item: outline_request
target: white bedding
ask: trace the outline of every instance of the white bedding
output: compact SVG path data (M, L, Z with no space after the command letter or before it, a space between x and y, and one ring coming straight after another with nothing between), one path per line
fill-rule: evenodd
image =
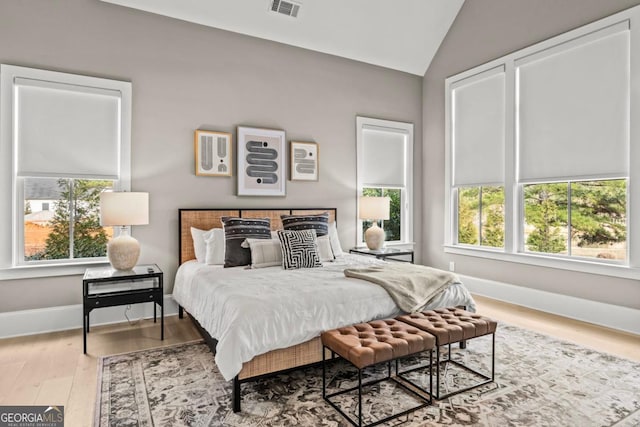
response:
M343 270L348 267L376 264L384 262L371 257L345 254L334 262L327 263L321 268L293 270L284 270L280 267L249 269L244 267L224 268L190 261L181 265L177 273L173 293L174 299L192 315L217 342L215 361L225 379L230 380L240 372L243 363L262 353L302 343L317 336L323 331L370 320L395 316L402 313L382 287L362 280L344 277ZM475 303L467 290L462 284L453 284L426 305L424 309L447 306L464 305L471 311L475 311Z

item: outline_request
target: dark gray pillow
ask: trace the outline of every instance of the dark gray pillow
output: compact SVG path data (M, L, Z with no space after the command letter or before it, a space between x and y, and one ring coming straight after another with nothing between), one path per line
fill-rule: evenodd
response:
M321 214L305 215L281 215L284 230L308 230L312 229L316 231L316 236L323 236L328 234L329 213L326 212Z
M312 229L310 230L278 230L278 237L281 243L281 247L283 260L283 269L313 268L322 266L318 252L316 241L316 231Z
M270 218L253 218L221 217L225 235L225 258L224 267L229 267L242 266L251 264L251 254L250 249L241 247L242 242L247 238L258 239L271 239Z

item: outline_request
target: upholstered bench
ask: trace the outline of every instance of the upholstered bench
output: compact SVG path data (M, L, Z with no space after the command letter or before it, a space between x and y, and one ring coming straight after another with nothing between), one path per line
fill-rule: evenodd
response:
M497 326L497 322L486 317L457 308L444 308L418 313L414 313L400 316L395 319L415 327L434 336L436 340L436 393L434 397L439 400L466 391L493 381L495 368L495 333ZM492 335L491 368L491 377L479 372L461 363L451 359L451 344L466 341L490 334ZM441 395L440 391L440 348L444 345L448 345L448 358L441 363L453 363L483 378L481 382Z
M435 337L412 326L393 319L384 319L331 330L323 333L321 337L323 345L323 398L353 425L358 427L362 426L362 388L387 380L395 381L399 386L418 398L421 403L419 405L368 424L369 426L383 423L429 405L431 401L431 392L428 399L409 388L391 375L391 362L403 357L428 351L430 362L432 362L432 351L436 344ZM326 388L326 371L325 348L337 354L357 368L358 372L358 386L328 394ZM358 389L358 417L357 422L340 409L330 398L350 392ZM387 377L362 384L362 371L366 368L387 361ZM429 378L433 377L430 371Z

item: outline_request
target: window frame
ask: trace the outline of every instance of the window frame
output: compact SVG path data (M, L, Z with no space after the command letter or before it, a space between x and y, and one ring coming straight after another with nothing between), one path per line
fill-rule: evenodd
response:
M640 97L637 90L640 86L640 53L632 47L640 45L640 7L635 7L494 60L446 79L445 84L445 204L444 252L449 253L524 264L624 278L637 279L640 275L640 218L636 219L634 213L640 210L640 120L633 118L640 109ZM576 257L565 257L538 253L524 252L524 212L523 185L531 182L517 180L517 99L516 86L517 82L516 61L520 58L546 51L552 51L557 46L616 25L628 24L631 45L629 79L630 88L628 130L629 138L628 157L629 167L627 176L605 176L555 177L555 181L578 181L608 179L627 179L627 264L617 261ZM506 75L505 110L505 183L505 249L501 250L457 244L457 189L452 186L452 84L497 67L504 67Z
M365 245L362 221L357 216L359 209L359 198L362 194L364 188L370 188L399 189L401 200L401 218L400 225L402 239L395 241L385 241L385 245L394 246L413 245L413 160L414 138L414 125L411 123L356 116L356 146L357 160L356 164L357 176L356 189L357 193L356 202L356 225L358 246ZM404 135L406 144L404 173L405 173L405 187L389 186L384 186L364 182L362 175L364 166L364 131L368 129L394 133Z
M119 92L119 118L118 177L113 182L114 191L129 191L131 186L131 106L132 86L129 82L2 64L0 70L0 152L5 153L0 160L0 170L8 172L0 174L0 200L6 208L0 209L0 234L12 237L0 243L0 280L81 274L87 266L104 264L108 262L106 257L54 260L30 262L24 260L24 178L17 175L17 142L15 134L15 112L18 102L15 96L15 81L20 78L24 78L59 84L67 84L107 90ZM66 178L105 179L99 176L69 176Z

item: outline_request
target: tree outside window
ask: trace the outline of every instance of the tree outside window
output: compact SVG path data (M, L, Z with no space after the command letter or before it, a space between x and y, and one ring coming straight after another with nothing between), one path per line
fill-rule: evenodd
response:
M553 254L563 254L571 256L621 260L626 259L626 202L627 184L626 179L533 184L524 185L524 238L526 251Z
M53 260L102 257L106 256L106 244L112 233L111 229L105 229L100 225L99 206L99 196L102 191L113 186L113 182L108 180L59 179L50 178L24 178L25 198L24 233L24 261Z
M473 187L462 187L458 189L458 243L461 244L500 248L504 247L504 188L497 186L475 186Z

